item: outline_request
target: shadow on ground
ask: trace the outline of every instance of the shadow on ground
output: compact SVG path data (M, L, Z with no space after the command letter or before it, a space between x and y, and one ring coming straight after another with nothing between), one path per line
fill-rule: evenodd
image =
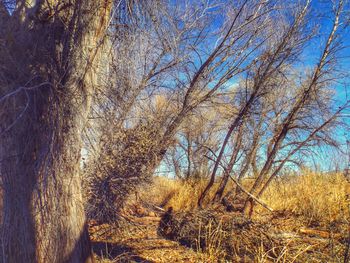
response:
M103 242L92 242L92 247L93 251L97 256L101 258L113 260L116 262L121 262L151 263L155 263L152 261L150 261L139 256L131 247L125 245L117 244L119 243Z

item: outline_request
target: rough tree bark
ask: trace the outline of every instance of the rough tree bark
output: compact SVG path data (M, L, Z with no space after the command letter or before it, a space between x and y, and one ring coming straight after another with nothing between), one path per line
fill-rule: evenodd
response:
M1 174L4 187L4 210L2 232L1 262L68 262L93 262L82 199L80 161L82 141L81 136L90 106L91 96L99 82L97 78L104 55L103 49L106 30L112 5L112 0L84 0L66 1L51 0L47 1L17 1L14 12L7 12L9 6L5 7L6 1L0 1L0 21L7 21L0 25L0 89L1 103L6 104L6 112L1 111L0 144Z

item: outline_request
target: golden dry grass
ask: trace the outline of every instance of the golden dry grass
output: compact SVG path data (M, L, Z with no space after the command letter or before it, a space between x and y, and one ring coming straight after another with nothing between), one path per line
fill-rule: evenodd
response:
M285 238L285 242L270 248L254 243L252 236L251 244L252 252L255 256L254 262L331 262L343 262L346 244L334 238L339 233L346 239L349 219L349 204L346 199L350 189L350 185L342 174L331 174L319 173L305 170L299 175L292 175L279 178L274 181L261 199L277 212L271 213L256 205L255 219L277 231L281 237ZM155 249L155 240L134 236L136 233L130 233L136 241L127 243L137 250L138 254L155 262L168 262L170 257L175 262L185 262L180 259L186 253L186 262L222 262L218 259L224 259L227 251L223 244L225 233L220 224L213 226L209 224L199 232L205 232L205 250L198 243L197 250L205 253L192 254L187 257L188 250L159 237L158 242L163 242L160 250ZM181 212L195 210L198 198L206 183L205 181L187 183L163 177L155 177L153 184L143 188L138 193L142 201L166 208L172 206L175 211ZM312 236L305 235L298 230L305 226L315 232L319 229L326 233L334 233L333 237ZM104 263L110 262L107 257L101 257L99 262ZM341 227L333 231L328 228L333 224ZM215 185L208 196L213 197L216 187ZM249 189L250 179L242 183ZM167 256L163 255L165 245L170 247L166 249ZM236 239L234 247L238 245L240 241ZM146 231L145 236L150 235L150 231ZM237 259L242 259L242 255L237 255ZM155 225L152 231L154 237ZM172 250L172 245L177 248ZM247 244L251 241L246 239ZM271 258L271 254L276 255Z
M165 178L167 177L155 177L152 184L147 187L140 190L140 196L144 201L155 204L164 208L173 207L174 211L190 211L197 208L197 203L200 195L206 186L207 181L203 180L195 181L191 181L185 182L180 180ZM216 183L209 192L204 203L205 206L214 196L217 185ZM230 181L228 184L228 190L233 185Z
M273 182L262 197L263 201L275 210L289 211L296 215L304 217L311 221L327 223L342 220L349 217L348 204L347 197L350 193L350 185L341 173L322 173L305 170L299 175L292 175L279 178ZM175 211L188 211L196 208L199 196L206 185L206 181L201 181L189 183L163 177L156 177L153 184L141 191L141 198L146 201L166 207L172 206ZM213 196L216 187L214 186L210 192L208 200ZM265 210L257 205L257 212L261 212ZM242 184L247 185L251 182L247 181Z
M152 185L142 189L140 193L141 198L146 201L166 208L171 206L176 211L188 211L196 208L198 198L205 186L205 181L199 181L192 184L183 182L179 180L170 179L165 177L155 177Z
M277 210L286 210L303 217L311 222L326 223L341 221L349 217L347 196L349 193L350 187L344 176L340 173L320 173L304 170L301 175L288 176L274 181L264 194L262 199L274 209Z
M255 253L255 262L301 262L305 259L310 260L317 260L311 262L327 262L331 259L335 262L342 262L345 246L337 240L320 236L306 235L305 239L300 231L304 226L316 233L319 230L335 235L340 235L345 239L348 234L348 227L350 219L349 203L350 185L342 173L324 173L305 170L299 174L289 175L276 179L261 198L265 203L276 211L272 214L260 206L256 206L255 220L261 220L275 227L287 235L292 235L289 242L273 249L280 251L280 255L272 260L267 256L272 252L256 247ZM190 211L196 208L199 195L206 185L204 181L189 184L176 180L160 177L154 179L154 184L142 192L143 200L167 207L172 206L175 211ZM224 252L221 247L214 244L220 244L220 239L216 240L209 240L208 247L205 252L207 258L221 257ZM248 190L252 180L246 180L242 183ZM212 197L216 189L216 184L210 192L208 200ZM331 247L323 246L325 242L332 245Z

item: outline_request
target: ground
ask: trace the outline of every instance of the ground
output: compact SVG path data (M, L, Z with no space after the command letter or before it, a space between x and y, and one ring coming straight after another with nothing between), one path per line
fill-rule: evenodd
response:
M275 211L269 211L258 205L254 211L252 223L245 227L239 222L228 228L223 225L216 225L210 229L205 227L206 223L200 222L201 212L196 211L196 201L205 184L197 183L193 185L161 177L155 179L153 184L143 188L137 198L130 197L130 201L122 213L129 223L119 223L119 226L101 225L91 222L90 230L95 253L101 263L122 262L256 262L303 263L307 262L324 263L339 263L349 262L350 252L350 202L349 198L350 184L342 174L327 174L306 172L301 175L284 178L275 181L261 199ZM173 207L177 224L171 225L170 234L167 238L162 237L157 234L161 214L160 207L166 209ZM211 231L207 236L206 242L208 248L203 253L199 252L196 239L203 229ZM218 222L232 222L239 218L239 214L223 212L216 215ZM182 241L180 239L192 244L193 250L169 239ZM227 257L231 258L227 261L217 260ZM212 207L216 211L220 211L220 207Z
M113 226L107 225L92 226L90 229L94 251L99 261L97 261L102 263L113 262L149 262L156 263L187 262L203 262L205 255L183 246L176 242L158 236L157 230L160 217L156 216L151 217L137 217L131 218L134 224L135 225L128 225L126 230L122 231L118 228L113 231ZM111 235L105 234L107 233L112 233Z
M123 226L114 226L107 224L98 225L91 223L90 230L93 244L93 248L99 263L124 262L150 262L159 263L164 262L168 263L175 262L344 262L344 254L346 249L347 235L346 227L341 229L326 230L320 226L316 227L306 227L307 223L299 219L294 215L281 211L269 215L265 215L264 220L260 221L258 225L263 224L266 229L275 229L267 234L271 240L278 241L277 245L265 250L258 245L255 250L256 258L252 258L244 255L237 255L232 259L228 261L223 261L216 259L216 255L211 251L202 253L181 245L177 242L166 239L158 235L157 230L159 225L160 217L156 215L150 216L128 216L128 222ZM245 242L250 242L242 239L250 239L249 232L248 235L238 237Z

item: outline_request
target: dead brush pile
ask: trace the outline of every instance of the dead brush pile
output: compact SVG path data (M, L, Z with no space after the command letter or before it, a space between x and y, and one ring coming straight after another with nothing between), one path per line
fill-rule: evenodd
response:
M270 257L278 257L278 251L271 248L280 247L280 241L272 236L273 230L266 225L255 222L239 214L226 214L220 211L207 209L203 210L198 210L190 212L174 213L170 209L163 216L158 229L159 234L169 239L177 241L183 245L202 251L208 254L209 258L236 261L245 260L252 261L259 252L259 250L269 251Z
M217 262L217 258L234 262L266 262L345 262L346 255L350 255L349 229L350 213L350 185L342 173L323 173L304 170L299 174L292 174L276 178L260 199L275 211L268 213L264 207L256 206L252 221L237 214L222 212L216 209L196 210L197 201L204 184L200 181L192 184L179 180L160 177L154 178L153 184L140 191L141 199L147 203L156 205L165 208L172 207L175 212L169 212L164 215L158 231L160 235L209 254L209 260L202 262ZM243 183L248 190L250 181L246 180ZM210 200L214 191L209 193Z
M221 211L211 209L199 210L189 212L173 213L171 207L163 216L160 222L158 230L158 234L164 237L178 242L183 245L187 246L205 253L207 257L208 262L317 262L344 262L344 257L347 245L346 236L338 238L331 234L325 237L315 234L318 231L311 231L311 234L304 234L299 231L287 231L279 229L277 220L271 218L271 221L265 221L252 220L237 213L225 213ZM285 218L279 218L282 223Z

